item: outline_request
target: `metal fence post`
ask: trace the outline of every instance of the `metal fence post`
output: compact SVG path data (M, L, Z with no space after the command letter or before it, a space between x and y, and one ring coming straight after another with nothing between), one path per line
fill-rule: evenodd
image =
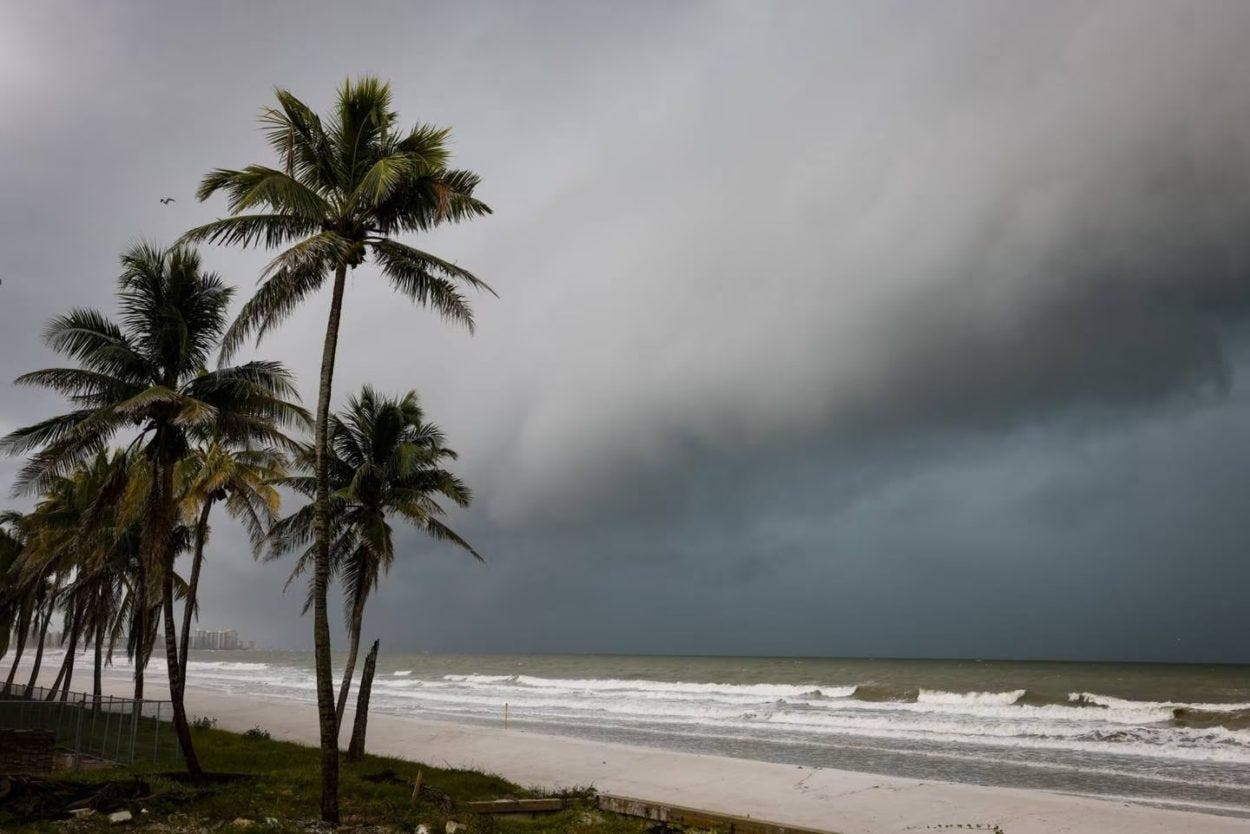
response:
M80 704L76 723L74 743L73 747L74 757L74 769L77 770L81 768L82 740L82 728L84 712L86 708L87 695L84 691Z
M135 720L132 725L132 730L129 751L129 763L133 764L135 760L136 741L138 734L139 723L142 717L143 701L136 701Z
M103 695L97 700L93 694L93 702L91 714L91 723L88 732L88 739L84 746L89 750L91 747L91 739L96 736L94 732L98 715L103 707Z
M107 704L102 704L104 711L104 726L100 738L100 757L104 759L107 748L107 743L112 711L110 708L113 702L113 696L106 696L108 700Z
M157 763L160 759L159 754L159 739L161 727L160 717L162 704L158 701L156 705L155 725L153 734L154 738L153 745L153 763Z
M119 720L117 732L116 743L114 749L113 760L120 760L122 745L122 740L126 730L126 725L124 713L119 713ZM133 722L135 718L133 707L133 702L131 702L131 717Z

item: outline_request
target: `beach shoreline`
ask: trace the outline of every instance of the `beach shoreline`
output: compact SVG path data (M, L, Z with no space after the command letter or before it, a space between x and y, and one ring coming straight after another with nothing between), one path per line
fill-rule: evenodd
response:
M996 824L1007 834L1149 834L1250 832L1250 820L1194 810L1180 810L1127 801L1034 790L913 779L826 768L807 767L536 733L525 730L410 717L373 711L369 719L368 751L447 767L488 771L523 785L550 789L591 785L599 791L848 834L892 834L962 825L991 831ZM315 746L318 736L315 706L307 701L287 701L190 686L186 697L188 714L215 719L219 728L240 732L259 726L279 739ZM149 669L149 697L160 698L166 694L159 662ZM105 676L106 693L126 696L129 682L115 674Z
M1053 834L1058 831L1097 834L1250 832L1250 820L1049 792L916 780L824 768L811 768L539 734L515 729L492 728L376 713L370 715L368 751L456 768L486 770L523 785L550 788L591 785L600 791L849 834L891 834L949 825L1001 826L1007 834ZM286 704L190 687L187 696L189 711L215 717L223 729L243 731L259 725L279 738L309 744L317 743L316 712L310 703Z

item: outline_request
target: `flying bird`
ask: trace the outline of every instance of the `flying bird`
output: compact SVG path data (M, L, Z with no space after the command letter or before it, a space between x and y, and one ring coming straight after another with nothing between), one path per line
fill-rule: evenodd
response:
M169 197L160 198L160 202L165 205L167 205L171 203L176 202L175 198Z

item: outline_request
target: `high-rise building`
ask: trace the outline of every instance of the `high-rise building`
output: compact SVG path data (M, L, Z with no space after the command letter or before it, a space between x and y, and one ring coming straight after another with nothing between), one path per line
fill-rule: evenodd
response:
M243 648L251 648L253 644L245 644L240 641L236 630L232 629L209 630L201 629L196 629L193 633L190 643L190 648L198 650L233 650Z

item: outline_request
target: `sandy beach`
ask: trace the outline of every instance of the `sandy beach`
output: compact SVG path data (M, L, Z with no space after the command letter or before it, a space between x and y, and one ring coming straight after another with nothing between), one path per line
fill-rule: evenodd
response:
M369 720L369 751L445 766L489 771L524 785L547 787L593 786L601 791L849 834L895 834L962 825L968 828L1001 826L1006 834L1220 834L1250 831L1250 820L1058 793L908 779L824 768L811 768L576 739L508 729L456 724L374 713ZM215 717L220 728L241 732L258 725L281 739L314 745L317 740L316 710L308 703L275 701L190 687L186 696L190 715ZM106 691L124 696L129 684L114 673L105 679ZM154 659L149 686L150 697L163 697L156 679L161 664Z

